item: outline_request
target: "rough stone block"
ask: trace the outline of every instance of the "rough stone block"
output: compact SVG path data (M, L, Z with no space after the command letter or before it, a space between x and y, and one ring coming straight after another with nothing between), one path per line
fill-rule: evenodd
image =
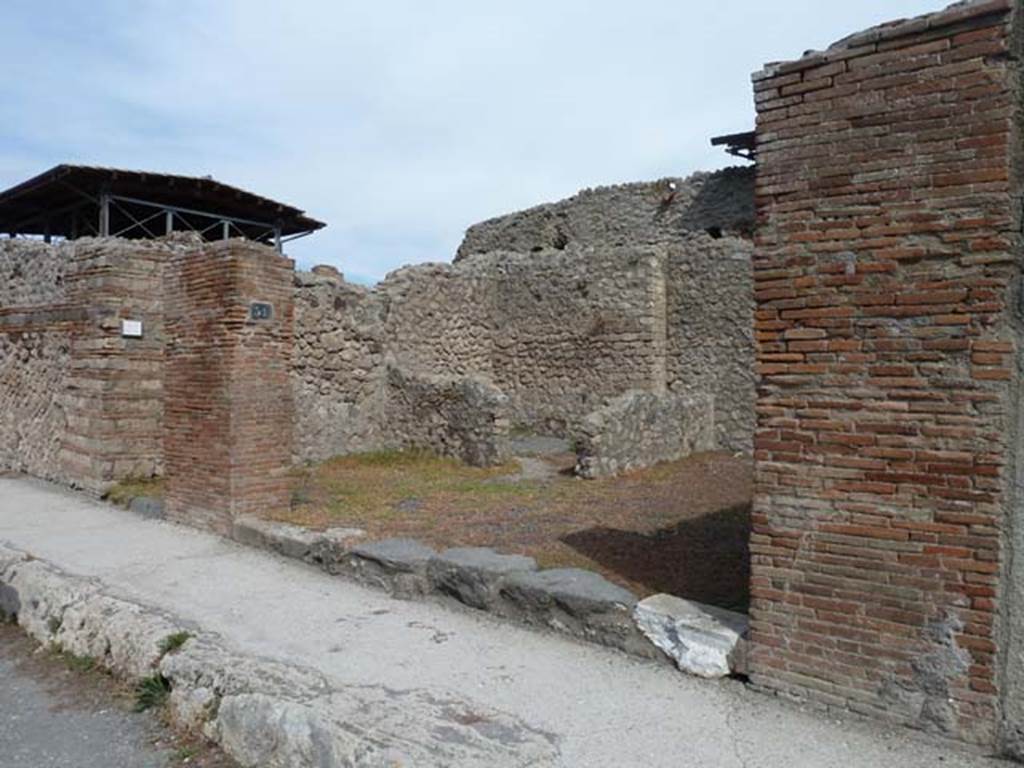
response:
M284 523L265 520L251 516L242 516L234 521L232 538L241 543L272 551L286 557L297 559L335 571L351 549L364 535L363 530L352 528L335 528L320 532Z
M428 563L437 554L434 549L414 539L394 538L371 542L354 547L339 565L339 570L364 583L386 589L398 596L408 596L427 593L429 585L426 573Z
M624 650L632 654L652 658L657 657L633 623L629 613L638 600L633 593L608 581L598 573L581 569L568 568L513 574L504 580L500 592L501 601L495 610L530 624L538 624L587 641Z
M164 503L161 498L142 496L132 498L129 504L129 510L147 519L165 519L165 514Z
M547 570L514 576L508 579L503 591L504 595L519 602L524 606L544 608L556 605L572 615L583 619L591 614L631 608L636 602L636 598L631 592L608 581L597 573L582 569L568 568Z
M586 478L604 477L651 466L659 462L679 459L696 452L716 448L714 402L711 395L685 396L639 391L631 391L611 401L605 406L588 415L577 428L577 474Z
M519 555L500 554L489 548L453 548L444 551L428 563L427 571L431 584L437 591L450 596L469 606L480 609L487 609L495 600L501 581L509 574L536 571L537 565L533 558Z
M659 594L645 599L636 605L633 613L637 626L651 642L673 659L681 670L705 678L718 678L746 671L746 650L749 621L746 615L664 594Z

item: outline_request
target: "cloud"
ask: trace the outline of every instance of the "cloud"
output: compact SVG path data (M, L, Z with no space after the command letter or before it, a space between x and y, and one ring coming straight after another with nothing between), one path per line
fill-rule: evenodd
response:
M477 220L571 194L581 187L679 174L726 165L731 159L707 145L711 135L748 129L754 124L749 75L765 61L790 58L879 21L938 9L937 2L865 0L855 5L783 0L769 4L732 0L701 4L674 0L585 0L494 2L467 0L281 3L269 0L55 3L13 1L5 9L4 79L1 85L0 182L14 183L63 160L206 175L297 205L329 223L328 229L291 246L300 264L333 263L347 273L373 279L407 262L450 260L464 229Z

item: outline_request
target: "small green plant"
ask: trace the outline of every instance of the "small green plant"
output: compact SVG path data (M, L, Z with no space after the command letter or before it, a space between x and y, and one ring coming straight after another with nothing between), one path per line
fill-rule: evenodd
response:
M134 497L145 496L156 498L162 498L164 494L164 486L162 478L154 477L128 477L110 488L103 497L107 500L121 506L128 506Z
M290 507L295 508L310 504L312 499L309 489L304 486L293 489L290 501Z
M187 763L199 754L198 749L188 746L182 746L176 750L175 755L176 760L181 763Z
M51 635L55 635L58 633L62 625L62 618L54 616L48 619L47 624L48 629Z
M69 670L78 673L89 673L96 669L97 661L93 656L81 656L71 653L66 652L61 654L63 660Z
M159 673L152 676L141 680L135 685L135 712L141 712L156 708L163 707L171 690L170 682Z
M184 631L180 631L167 636L160 642L159 649L162 655L173 653L180 649L191 636L190 632Z
M94 657L87 655L78 655L65 650L61 644L54 642L48 647L48 651L56 658L63 662L70 671L78 673L89 673L98 668L98 660Z

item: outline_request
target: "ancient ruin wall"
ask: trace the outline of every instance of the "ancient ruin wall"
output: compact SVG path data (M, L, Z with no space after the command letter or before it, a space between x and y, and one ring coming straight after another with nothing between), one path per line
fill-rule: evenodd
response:
M65 396L68 413L68 426L60 459L69 481L92 492L102 493L121 479L151 477L162 473L163 372L164 334L163 330L164 266L176 251L189 245L185 237L163 241L107 239L81 239L62 247L74 249L67 280L75 305L85 308L87 317L73 337ZM122 320L134 320L142 323L142 337L122 336Z
M318 460L336 454L406 445L405 421L390 419L390 401L395 393L385 371L389 364L410 375L482 379L505 393L507 417L517 426L561 433L607 399L633 388L665 389L665 309L664 262L660 249L603 249L575 247L532 254L490 253L456 265L424 265L402 269L370 291L327 276L300 275L298 279L293 384L298 409L297 458Z
M695 233L666 249L665 265L666 307L666 384L671 393L693 396L709 395L713 398L716 441L719 448L746 453L752 453L755 389L753 325L752 241L735 237L714 238L704 233Z
M996 618L1010 609L999 581L1006 549L1001 534L1016 519L1011 477L1018 384L1019 321L1013 308L1020 279L1019 202L1010 193L1010 161L1018 94L1007 20L1011 2L958 5L941 14L871 30L797 62L770 66L754 78L758 114L758 243L755 267L759 383L752 577L752 679L755 684L980 743L993 744L1002 700L1014 708L1013 674L1000 673L1000 645L1009 626Z
M753 228L752 170L731 169L682 179L588 190L569 200L482 223L469 230L455 263L418 265L397 270L371 290L348 284L327 270L297 278L294 390L298 407L297 458L320 459L340 453L389 447L404 441L387 425L386 362L405 372L446 377L477 377L491 382L508 396L509 418L516 427L562 434L607 400L632 389L693 395L713 394L719 403L718 445L749 452L753 430L750 241L738 236Z
M297 273L294 307L295 340L292 364L292 387L296 409L295 450L298 461L320 461L336 455L388 448L384 429L385 407L385 340L382 319L382 303L373 291L345 282L338 274Z
M518 426L555 434L567 434L572 425L610 398L634 388L662 391L665 385L664 265L662 255L655 248L585 247L572 244L565 251L550 250L529 254L497 252L475 257L464 265L492 275L494 333L491 360L494 383L509 396L512 421Z
M162 472L163 362L163 269L172 254L188 245L184 236L158 242L87 238L53 245L27 240L0 241L1 294L5 303L0 307L0 465L101 493L126 477L148 477ZM124 318L142 322L142 338L126 338L120 332Z
M496 466L507 460L509 453L509 426L506 396L488 381L475 377L447 377L419 373L413 374L389 365L386 373L387 395L387 428L391 448L427 450L436 455L455 457L472 466Z
M754 197L754 169L739 167L711 173L698 173L686 178L668 178L655 182L642 182L584 190L569 199L486 220L469 228L455 258L456 263L477 254L498 251L528 253L551 249L562 250L570 243L596 246L639 245L677 241L688 233L711 231L717 234L751 238L755 224Z
M64 397L69 365L73 327L80 316L68 308L65 274L70 257L70 249L50 247L40 242L0 239L0 469L19 471L50 479L61 478L59 454L66 433L67 419Z
M675 460L699 452L716 448L714 401L710 394L691 396L643 391L630 391L589 414L575 429L577 460L575 471L580 477L589 478L607 477L652 466L659 462Z
M494 309L496 275L489 270L461 269L451 265L425 264L402 268L390 274L375 290L382 304L382 319L389 352L401 367L429 374L446 376L491 375L493 366L492 355L494 337L499 330Z
M164 447L167 472L166 505L168 518L227 533L236 517L246 514L276 515L289 507L294 411L292 382L294 265L271 248L238 239L192 247L177 255L168 266L166 285L166 410L164 424Z
M0 242L0 308L9 309L61 305L67 302L67 287L65 279L73 250L69 243L54 247L40 241L3 238Z

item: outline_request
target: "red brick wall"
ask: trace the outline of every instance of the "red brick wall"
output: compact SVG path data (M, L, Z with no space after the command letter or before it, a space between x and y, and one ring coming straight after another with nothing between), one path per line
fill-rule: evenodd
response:
M290 504L289 480L294 416L290 380L293 315L293 263L265 247L238 240L200 246L174 259L167 280L164 457L167 482L166 505L168 517L226 533L235 516L258 510L269 514ZM251 320L251 302L265 302L274 306L271 320Z
M151 477L162 472L163 363L163 269L173 252L171 244L160 241L129 241L113 239L77 240L67 278L69 299L77 306L86 308L86 320L78 326L71 340L71 357L64 396L67 424L61 454L64 476L74 484L99 494L121 479L132 477ZM144 326L142 338L125 338L121 332L121 319L140 320Z
M1016 323L1010 297L1019 283L1018 202L1011 199L1016 75L1009 53L1009 1L949 9L941 14L863 33L830 50L756 74L759 235L754 265L759 376L752 576L752 681L760 686L986 744L993 741L998 712L998 640L1002 527L1007 518L1014 431Z

